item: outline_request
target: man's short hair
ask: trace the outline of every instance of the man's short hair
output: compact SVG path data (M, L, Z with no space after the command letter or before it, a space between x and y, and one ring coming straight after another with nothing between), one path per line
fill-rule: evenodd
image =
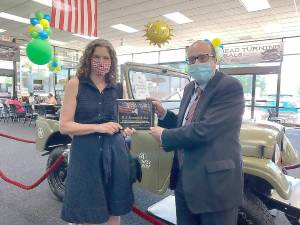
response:
M210 42L212 41L210 41L206 39L207 40L198 40L193 43L193 44L198 43L207 43L210 45L212 52L212 54L215 58L216 56L216 51L212 43Z

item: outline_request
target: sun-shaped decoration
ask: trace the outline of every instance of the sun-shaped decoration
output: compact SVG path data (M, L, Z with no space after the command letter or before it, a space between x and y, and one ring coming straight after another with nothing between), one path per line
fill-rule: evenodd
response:
M159 46L157 47L161 47L162 44L168 43L169 39L170 41L172 36L171 32L172 30L167 22L158 20L158 21L148 23L145 27L146 27L145 32L146 32L144 36L145 37L150 41L150 44L157 45Z

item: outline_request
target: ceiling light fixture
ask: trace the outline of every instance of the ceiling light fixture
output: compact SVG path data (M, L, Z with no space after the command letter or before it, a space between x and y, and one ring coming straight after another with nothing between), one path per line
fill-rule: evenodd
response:
M0 15L0 17L5 19L12 20L18 22L24 23L26 24L30 24L30 20L27 18L21 17L11 14L3 12L1 12Z
M257 11L271 8L270 4L269 4L268 0L240 0L240 1L249 13L250 12Z
M33 1L47 6L52 7L52 0L31 0Z
M72 35L86 39L90 40L94 40L99 38L97 37L91 36L87 36L79 34L72 34Z
M112 25L111 27L118 30L125 32L130 33L138 32L138 30L123 24L115 24L117 25Z
M183 24L192 22L194 21L190 19L181 13L179 12L172 12L174 13L165 14L164 17L165 17L170 20L171 20L176 23L179 24Z

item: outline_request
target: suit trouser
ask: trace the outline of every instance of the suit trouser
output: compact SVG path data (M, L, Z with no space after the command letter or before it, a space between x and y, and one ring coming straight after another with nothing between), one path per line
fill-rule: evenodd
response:
M194 214L190 211L188 207L183 193L181 176L179 174L178 179L178 180L175 191L176 210L177 218L177 225L237 225L238 208L233 208L228 210L215 212L203 213L198 214Z

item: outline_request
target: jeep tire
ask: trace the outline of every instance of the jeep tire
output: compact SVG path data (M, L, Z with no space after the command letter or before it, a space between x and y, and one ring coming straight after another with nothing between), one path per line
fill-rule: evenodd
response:
M245 190L244 195L244 201L242 206L240 207L238 217L238 225L275 225L273 218L265 204L253 193L251 191Z
M65 184L65 180L66 178L68 165L67 160L65 160L50 174L47 180L48 180L49 185L52 192L59 201L62 201L64 196ZM49 157L47 163L47 169L55 162L64 151L66 148L66 146L60 146L55 148L50 152Z

